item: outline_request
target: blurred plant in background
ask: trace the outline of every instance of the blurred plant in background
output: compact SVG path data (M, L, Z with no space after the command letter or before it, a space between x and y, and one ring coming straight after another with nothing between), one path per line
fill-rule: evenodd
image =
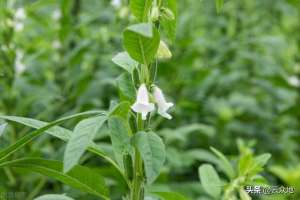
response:
M175 190L187 195L192 199L210 199L198 179L198 167L205 163L214 164L221 177L223 172L216 164L217 157L208 149L211 145L226 155L230 155L230 161L235 161L244 155L236 144L238 139L249 145L256 156L267 152L272 155L262 174L270 185L294 186L296 190L294 195L265 196L260 199L298 199L300 194L299 168L300 92L300 53L300 3L296 0L227 0L218 14L215 9L215 4L211 1L186 0L178 2L179 14L177 27L176 48L172 49L173 56L171 60L161 62L158 71L158 81L177 104L173 121L166 121L157 116L152 119L154 123L153 128L157 128L167 145L167 162L163 172L154 186L148 190ZM59 117L91 109L108 109L111 99L117 99L118 92L115 79L121 71L111 63L111 58L122 48L121 35L122 29L132 21L126 1L68 0L57 1L53 0L27 1L1 0L0 7L0 115L19 115L49 121ZM82 198L81 194L67 187L21 170L6 168L0 172L0 191L25 191L29 193L28 199L43 193L72 193L74 197ZM25 155L52 158L62 157L64 149L63 142L46 139L42 136L33 144L19 152L17 156ZM91 155L87 153L81 162L87 165L100 167L102 172L110 177L109 182L116 199L125 191L125 185L117 185L115 172L103 162L90 159ZM1 149L26 133L27 129L17 126L8 126L0 141ZM108 152L112 151L106 130L97 135L97 143ZM64 126L72 128L78 120L74 120Z

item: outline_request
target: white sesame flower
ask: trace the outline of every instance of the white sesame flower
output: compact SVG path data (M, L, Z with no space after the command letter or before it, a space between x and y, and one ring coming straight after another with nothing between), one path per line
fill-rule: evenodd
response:
M26 69L26 67L22 61L23 57L23 53L21 51L17 50L16 52L15 67L16 74L22 74Z
M16 10L15 17L17 20L24 20L26 18L26 14L24 8L19 8Z
M23 30L24 28L24 21L26 17L26 14L24 8L18 8L15 13L14 17L14 21L12 23L16 32L19 32Z
M158 107L158 113L162 116L168 119L172 119L172 117L171 115L167 113L168 109L174 105L173 103L169 102L166 101L164 96L160 88L154 86L153 93L154 98L156 103Z
M112 0L111 3L112 6L116 8L120 8L122 4L121 0Z
M149 102L149 98L147 89L145 84L142 84L139 88L137 94L137 98L135 103L131 106L132 110L138 113L142 114L142 119L145 120L146 120L147 116L148 113L154 110L154 104Z
M300 86L300 79L299 81L298 77L294 76L290 76L288 79L288 81L291 86L298 87Z
M52 19L57 21L58 20L61 18L61 11L57 9L52 13Z
M54 40L52 44L52 48L55 49L60 49L61 48L61 44L60 41L56 40Z
M19 32L23 30L24 28L24 23L22 22L15 22L14 24L14 28L16 32Z

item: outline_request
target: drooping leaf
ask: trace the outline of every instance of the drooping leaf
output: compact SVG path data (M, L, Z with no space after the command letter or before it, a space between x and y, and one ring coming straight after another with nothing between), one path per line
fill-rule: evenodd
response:
M120 95L120 96L123 101L127 101L134 102L136 93L135 90L135 88L132 82L132 80L130 74L126 73L122 73L117 79L117 82Z
M47 195L40 196L34 199L35 200L73 200L72 198L67 196L63 194L45 194Z
M152 3L153 0L130 0L130 8L132 13L140 22L144 22L148 20L148 17Z
M1 124L0 127L0 136L2 136L3 135L7 125L7 123L3 124Z
M106 187L104 178L98 173L86 167L81 166L77 165L71 170L67 173L62 173L63 167L63 163L53 160L48 160L36 158L26 158L6 162L0 164L0 167L13 167L24 168L37 173L53 178L66 184L74 188L87 193L92 194L107 200L110 198L108 196L109 192L107 187Z
M108 122L110 130L110 135L112 144L116 159L119 164L119 165L123 167L123 154L131 152L130 137L132 134L128 124L127 125L126 121L121 118L116 116L113 116L108 119Z
M93 140L97 132L102 126L107 119L107 117L105 116L100 116L96 117L85 119L79 122L76 126L72 134L70 139L67 144L64 156L64 172L68 172L71 168L77 164L80 158L91 143Z
M51 124L43 121L28 118L13 116L0 116L1 119L3 119L19 123L32 128L39 129L45 126L49 125ZM59 126L55 126L45 130L43 131L50 135L51 135L64 141L68 141L71 136L72 132L71 130ZM92 142L88 147L88 151L89 151L100 157L104 159L120 172L120 176L121 174L123 179L124 177L122 171L118 165L111 158L105 154L99 146ZM100 111L96 111L98 112L94 114L105 114L107 113ZM20 148L16 149L16 151L22 147L22 145ZM5 155L6 154L1 154L1 151L0 153L1 155ZM14 148L10 148L11 151ZM8 152L6 149L6 153Z
M163 200L188 200L187 198L182 195L178 193L172 192L154 192L154 194L155 194L161 198Z
M156 134L152 132L140 132L136 134L135 134L133 139L134 143L134 144L140 153L142 158L144 162L145 169L147 181L148 184L151 184L157 178L164 163L166 158L165 147L163 142L161 138Z
M218 164L219 168L223 170L226 175L230 178L233 178L235 176L235 172L232 165L228 159L227 159L225 155L216 149L212 147L209 148L214 152L214 154L220 159L220 163L219 161Z
M35 138L39 136L49 129L57 125L73 118L80 117L87 115L103 114L103 112L95 111L87 111L89 112L85 112L76 114L59 119L40 128L34 131L27 134L18 140L13 144L9 146L1 151L0 152L0 160L2 160L6 158L10 155L17 151ZM13 118L15 117L1 116L0 117L0 118L10 120L9 118Z
M118 53L115 57L113 57L112 61L119 66L130 73L130 74L132 73L134 69L138 67L138 63L129 56L127 52L120 52L122 53Z
M155 56L159 47L160 37L158 30L148 23L146 26L150 26L152 30L152 37L146 37L145 34L140 34L145 31L138 31L136 30L138 25L132 25L136 27L134 29L130 27L126 28L123 34L123 39L124 37L123 43L124 47L131 57L137 61L142 64L149 64ZM141 25L142 30L143 28L146 25Z
M204 164L199 167L199 174L200 180L204 190L210 195L213 197L217 198L220 196L221 192L221 181L217 173L212 165L206 164Z
M49 125L49 123L34 119L30 118L21 117L15 116L0 116L0 118L6 120L16 122L32 128L39 129L45 126ZM70 137L72 132L69 130L62 127L56 126L54 126L44 131L47 133L51 135L64 141L68 141Z

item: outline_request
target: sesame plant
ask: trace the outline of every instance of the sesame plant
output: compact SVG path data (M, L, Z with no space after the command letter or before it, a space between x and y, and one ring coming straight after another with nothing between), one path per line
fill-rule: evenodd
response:
M214 159L213 165L207 163L203 164L199 167L199 176L201 183L201 185L206 193L207 193L210 199L237 200L235 199L248 200L253 199L250 195L251 191L247 189L253 187L268 186L268 182L260 173L264 171L264 167L267 163L271 156L271 155L267 153L256 156L254 154L253 149L250 148L249 144L246 145L242 140L238 140L239 154L238 159L233 160L229 160L223 153L212 147L211 146L211 151L215 154L217 159ZM214 166L216 166L221 173L219 175L216 170ZM225 174L224 178L219 178L223 176Z
M112 60L116 64L124 69L124 73L116 80L120 94L120 101L111 103L109 111L96 110L79 113L59 119L49 123L30 118L11 116L1 116L0 118L7 121L16 122L35 129L22 137L12 144L0 151L0 168L15 167L25 169L50 177L81 191L98 197L102 199L111 199L108 187L104 176L91 168L79 165L81 158L86 150L101 158L111 165L119 174L118 181L126 183L127 191L123 195L122 200L142 200L149 196L167 200L176 199L186 199L182 195L171 192L148 192L147 187L157 179L164 164L166 156L165 146L162 140L151 127L151 117L157 114L166 119L171 120L172 116L167 112L174 104L167 101L159 85L156 81L157 72L160 59L168 59L172 55L166 43L173 40L175 35L177 12L176 0L152 0L148 1L130 0L130 7L132 14L135 18L134 23L126 28L123 33L123 45L126 51L117 54ZM13 154L42 134L48 134L66 142L66 146L64 154L63 161L32 157L18 158L11 159ZM97 133L108 126L113 152L113 156L107 153L93 141ZM63 122L76 118L80 119L74 130L69 130L60 126ZM35 198L40 200L52 198L59 199L72 199L66 195L52 194ZM6 125L1 125L0 132L4 132Z

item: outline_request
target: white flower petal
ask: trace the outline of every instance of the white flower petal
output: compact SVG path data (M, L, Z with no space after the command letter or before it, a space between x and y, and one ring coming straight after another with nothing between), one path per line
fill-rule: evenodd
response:
M165 112L163 112L160 110L158 110L158 113L165 118L170 119L168 120L172 119L172 117L169 113Z
M148 113L154 110L154 104L149 102L149 97L147 89L145 84L142 84L139 88L137 94L137 98L135 103L131 106L132 110L138 113L142 114L142 119L145 120L146 120L147 116Z
M52 19L57 21L58 20L61 18L61 11L58 9L54 10L54 12L52 14Z
M147 89L145 84L143 84L139 87L137 95L137 101L140 102L147 104L149 102L149 98Z
M172 119L172 116L166 112L168 111L170 107L174 106L174 104L166 101L164 96L160 88L159 88L155 86L154 89L153 94L156 104L157 102L158 109L158 113L162 116L168 119Z
M19 8L16 10L15 17L17 20L24 20L26 18L26 14L24 8Z

